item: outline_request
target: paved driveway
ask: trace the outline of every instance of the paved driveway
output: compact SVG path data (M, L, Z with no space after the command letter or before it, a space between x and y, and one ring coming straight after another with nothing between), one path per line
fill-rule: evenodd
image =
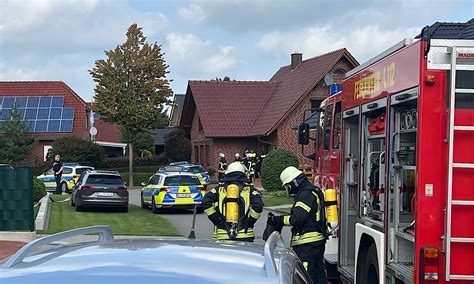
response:
M180 232L183 236L187 237L191 229L193 216L193 210L176 209L172 209L158 215L169 220ZM211 239L211 237L213 226L204 213L196 215L196 223L195 230L196 238L201 239ZM264 244L262 237L266 224L268 210L265 209L261 217L257 222L255 226L256 242ZM129 192L129 203L140 206L140 190L132 189ZM289 244L291 233L289 228L284 228L282 232L283 238L287 247Z

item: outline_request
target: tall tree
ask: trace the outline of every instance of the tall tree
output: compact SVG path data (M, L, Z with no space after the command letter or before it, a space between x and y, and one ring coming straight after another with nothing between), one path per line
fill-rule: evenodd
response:
M21 114L16 106L12 110L11 115L0 121L0 132L3 132L0 136L0 162L14 164L24 161L29 152L34 148L36 144L34 139L30 137L26 134L27 126L23 120Z
M132 24L128 29L126 34L127 38L126 42L109 51L105 51L107 58L95 61L95 67L89 72L96 83L94 99L95 99L94 110L100 112L106 121L121 125L130 135L135 135L148 129L166 126L168 120L163 110L164 106L169 103L168 97L172 96L172 91L169 85L171 80L165 78L169 72L161 48L157 43L149 44L140 27L136 24ZM129 184L133 186L133 143L129 143Z

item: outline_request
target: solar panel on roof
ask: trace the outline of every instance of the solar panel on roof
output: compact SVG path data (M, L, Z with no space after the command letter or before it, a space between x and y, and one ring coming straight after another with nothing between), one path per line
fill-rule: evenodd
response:
M10 117L13 106L17 106L22 117L25 121L26 127L28 132L72 132L73 128L73 122L75 109L71 107L63 108L64 104L64 96L30 96L32 97L21 96L17 97L0 97L0 119L2 119Z

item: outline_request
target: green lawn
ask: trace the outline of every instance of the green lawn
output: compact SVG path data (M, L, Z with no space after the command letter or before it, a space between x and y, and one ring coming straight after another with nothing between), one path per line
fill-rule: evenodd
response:
M267 207L277 206L280 205L293 204L293 200L288 197L287 198L287 193L283 191L278 191L276 192L264 192L262 193L264 206Z
M62 196L53 196L53 200L52 207L48 230L37 232L43 234L50 234L81 227L99 225L107 225L111 227L115 235L128 235L151 236L181 236L177 229L165 219L159 216L152 214L150 210L144 209L133 205L129 205L129 213L122 213L111 210L104 210L92 212L76 212L74 207L70 206L70 201L60 202L70 197L67 195Z

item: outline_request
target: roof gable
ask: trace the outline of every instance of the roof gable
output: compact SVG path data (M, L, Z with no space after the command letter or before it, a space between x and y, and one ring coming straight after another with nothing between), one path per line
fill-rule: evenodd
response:
M189 89L195 103L198 113L205 113L205 116L199 116L203 127L204 135L208 137L241 137L248 136L249 131L254 122L257 118L263 106L278 86L276 83L265 81L189 81Z

